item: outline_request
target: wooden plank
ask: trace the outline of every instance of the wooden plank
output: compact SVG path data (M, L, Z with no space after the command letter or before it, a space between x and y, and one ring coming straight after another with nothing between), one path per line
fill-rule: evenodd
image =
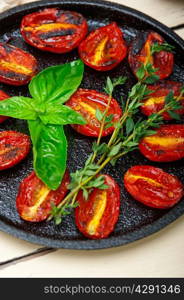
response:
M184 215L166 228L155 234L146 238L128 245L112 249L89 251L58 250L57 252L49 254L36 258L30 260L26 260L17 264L10 265L1 269L0 274L1 277L47 277L51 278L56 277L60 278L71 277L77 278L82 277L125 277L123 278L132 277L184 277L184 240L181 235L184 231Z
M180 37L184 39L184 28L176 30L175 31Z
M16 257L30 253L36 250L41 247L40 245L32 244L16 238L7 234L3 232L0 232L0 263L2 262L13 258Z
M111 0L111 2L114 2L122 4L138 10L156 19L161 22L170 27L175 26L184 22L184 4L183 0L176 1L170 0L165 1L155 0Z

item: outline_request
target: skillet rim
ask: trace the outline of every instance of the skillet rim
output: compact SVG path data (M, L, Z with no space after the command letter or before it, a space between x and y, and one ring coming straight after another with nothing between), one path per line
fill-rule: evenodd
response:
M84 240L61 240L38 236L34 234L26 232L0 220L0 230L23 240L37 244L54 248L60 248L78 250L91 250L104 249L121 246L141 239L159 231L177 219L184 214L184 201L180 202L167 213L163 216L152 223L141 227L137 230L119 236L109 237L105 239L97 240L92 240L88 239ZM0 14L0 23L6 18L10 17L16 14L19 14L31 9L40 9L46 6L76 5L80 5L92 7L98 7L106 9L114 10L120 13L126 13L130 16L142 21L154 27L171 39L184 51L184 40L180 37L168 27L151 17L137 10L118 3L100 0L90 1L92 0L73 0L75 1L68 0L58 1L45 0L41 1L32 2L14 7Z

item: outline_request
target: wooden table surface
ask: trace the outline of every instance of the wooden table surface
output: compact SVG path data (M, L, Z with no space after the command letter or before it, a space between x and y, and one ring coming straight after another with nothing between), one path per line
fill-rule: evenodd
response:
M88 251L48 249L39 245L29 243L11 236L0 231L0 277L96 277L184 277L184 241L183 237L184 227L184 215L173 223L168 226L157 233L128 245L112 249ZM118 2L141 11L147 14L165 24L171 28L184 39L184 0L110 0L113 2ZM14 6L32 1L5 0L1 0L0 5L0 12Z

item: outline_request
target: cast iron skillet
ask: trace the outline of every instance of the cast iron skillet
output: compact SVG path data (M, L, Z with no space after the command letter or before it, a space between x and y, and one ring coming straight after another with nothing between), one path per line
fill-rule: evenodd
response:
M127 169L133 165L140 164L148 164L160 167L167 171L176 175L184 182L183 160L171 163L153 163L144 158L141 154L135 151L118 161L117 166L113 168L109 166L105 169L105 173L111 174L121 187L121 212L119 220L114 232L107 239L97 240L90 240L82 236L75 226L73 216L66 217L61 225L55 226L53 221L49 222L35 223L29 223L20 219L15 208L15 200L19 184L24 177L32 171L32 153L21 163L12 169L1 171L0 176L0 229L22 239L35 243L58 248L85 249L96 249L113 247L129 243L147 236L159 230L175 220L184 213L184 199L173 208L169 210L158 210L149 208L132 199L130 195L125 191L122 181L123 176ZM123 31L126 40L128 44L137 35L139 31L154 30L161 34L167 41L176 47L174 72L170 78L179 81L184 82L184 70L183 57L184 41L168 28L155 20L137 11L124 6L108 2L79 0L80 1L46 1L36 2L14 8L5 12L0 15L0 41L9 41L10 43L26 50L33 54L38 60L40 70L48 66L64 63L78 58L77 50L65 55L61 55L42 52L26 44L21 37L19 30L20 21L24 15L46 7L58 7L65 9L77 11L83 14L87 18L90 30L102 26L111 22L116 21ZM114 98L120 99L120 96L125 96L130 88L136 81L130 70L126 58L125 61L112 71L104 73L98 72L87 67L85 69L85 77L81 87L95 89L102 92L107 75L114 77L124 75L128 77L127 84L123 87L118 89ZM69 127L65 127L69 143L68 164L71 172L82 166L90 151L93 139L84 137L76 133ZM13 129L22 132L28 133L26 122L14 119L10 119L0 125L0 130L4 130ZM28 95L27 87L16 87L0 84L0 88L11 95Z

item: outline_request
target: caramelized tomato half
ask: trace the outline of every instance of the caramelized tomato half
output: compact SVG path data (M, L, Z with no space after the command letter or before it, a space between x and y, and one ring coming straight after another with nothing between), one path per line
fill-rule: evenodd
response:
M106 238L113 230L118 219L120 207L120 190L118 185L113 178L107 175L104 175L105 179L105 184L108 185L108 188L104 190L96 188L90 193L88 200L84 199L82 190L80 191L77 197L77 201L79 205L75 210L75 221L77 226L81 233L88 237L92 239L99 239Z
M157 84L147 86L147 88L153 91L149 96L144 102L141 108L142 113L148 116L152 115L151 114L159 112L160 110L164 108L165 102L165 97L172 91L173 93L175 98L180 95L180 91L183 85L182 83L171 81L163 81L160 83L155 83ZM179 102L183 107L175 112L181 115L184 114L184 96L182 96L179 101ZM166 120L170 120L172 119L170 115L166 112L163 113L163 118Z
M8 95L4 92L1 90L0 91L0 101L3 100L7 99L8 97L9 99L9 95ZM0 123L4 122L8 117L6 116L1 116L0 114Z
M1 82L12 85L18 86L27 84L36 73L37 71L37 61L32 55L25 51L12 45L4 43L0 43L0 82Z
M177 177L172 175L165 172L161 169L146 165L137 165L139 166L134 166L129 169L126 173L124 177L124 181L125 187L130 194L131 194L133 198L142 203L146 205L154 208L165 209L169 208L175 205L182 198L183 194L183 186Z
M64 197L67 192L67 187L70 181L69 177L69 173L70 172L66 171L61 184L57 190L50 190L36 175L34 171L21 182L16 200L16 204L17 210L21 218L27 221L34 222L39 222L45 220L49 216L52 206L52 204L57 205L62 201Z
M120 29L115 22L114 22L106 26L101 27L94 31L90 33L84 41L80 44L79 49L79 54L84 63L90 67L95 69L99 71L105 71L110 70L117 66L125 57L127 53L127 47L123 38L123 35Z
M75 12L69 11L64 11L60 9L56 8L49 8L33 13L27 15L23 17L21 24L21 33L25 41L29 44L41 50L53 52L58 53L65 53L70 51L77 47L84 38L87 33L88 27L87 22L81 14Z
M84 118L88 124L82 125L72 125L73 128L78 132L87 136L91 136L96 137L99 135L100 127L100 121L96 117L96 110L98 109L102 112L104 112L107 106L109 96L105 94L98 92L94 90L80 89L73 95L66 104L76 111L80 113ZM114 116L112 122L117 122L121 118L122 112L121 108L116 100L112 98L110 106L107 113L107 116L113 114ZM102 136L106 136L112 133L115 128L111 126L103 131Z
M156 52L153 54L151 54L151 46L155 43L161 44L165 42L164 40L158 33L154 32L144 32L139 35L132 43L129 49L129 53L128 58L130 66L135 76L137 71L143 63L145 66L148 62L152 64L154 68L159 68L155 75L158 75L160 79L164 79L170 75L173 69L174 57L172 53L170 52L164 51Z
M27 155L30 149L30 137L25 134L19 132L13 131L1 131L0 134L0 170L6 169L11 167L15 165L25 158Z
M156 130L156 134L146 137L145 137L140 141L139 145L139 149L142 154L147 158L152 161L163 162L175 161L180 159L184 157L184 125L163 125L158 129Z

